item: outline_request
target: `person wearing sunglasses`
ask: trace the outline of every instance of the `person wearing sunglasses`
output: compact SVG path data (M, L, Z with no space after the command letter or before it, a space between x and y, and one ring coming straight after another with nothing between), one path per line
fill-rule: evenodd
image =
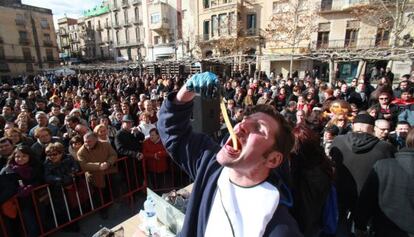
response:
M381 92L379 95L378 99L379 103L374 106L377 109L378 113L377 118L380 119L384 119L389 121L391 126L391 129L394 129L396 125L398 118L398 106L394 104L391 104L391 95L387 92Z

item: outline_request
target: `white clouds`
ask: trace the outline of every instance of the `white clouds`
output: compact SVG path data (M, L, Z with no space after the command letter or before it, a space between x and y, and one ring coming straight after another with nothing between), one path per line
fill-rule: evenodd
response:
M57 19L64 17L66 13L67 17L77 18L81 16L83 11L94 7L102 3L102 0L46 0L22 0L22 3L25 4L40 7L51 9L53 13L55 27L57 23Z

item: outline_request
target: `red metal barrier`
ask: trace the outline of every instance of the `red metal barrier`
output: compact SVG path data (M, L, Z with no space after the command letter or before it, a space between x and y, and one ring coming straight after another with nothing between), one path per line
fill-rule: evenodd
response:
M56 212L56 208L62 208L62 206L56 206L56 201L52 197L51 186L46 184L36 187L31 193L37 225L39 226L40 236L47 236L90 215L113 204L116 199L129 199L131 207L133 203L134 193L141 191L146 192L147 183L150 188L158 192L166 192L183 187L190 183L188 176L173 162L169 160L169 168L167 172L161 174L147 173L144 159L141 163L143 175L142 183L138 178L137 168L139 163L135 159L132 161L133 167L133 174L129 173L128 156L117 159L118 174L107 174L105 178L107 182L109 194L109 200L105 200L102 190L95 187L88 182L85 172L77 173L74 178L73 190L69 191L62 187L61 191L64 202L64 207L67 217L67 221L63 223L59 223L63 216L57 216ZM114 175L126 179L127 190L114 197L114 187L110 177ZM16 198L18 217L21 223L22 231L23 236L27 236L27 232L19 203ZM3 218L3 214L0 214L0 225L1 229L0 233L5 237L9 237ZM53 219L46 223L45 217L49 215L45 214L51 212ZM120 191L118 183L115 187ZM69 192L75 192L75 199L72 195L74 194ZM136 187L132 187L133 183L137 184ZM85 199L84 195L87 195L87 200L80 200ZM72 206L75 201L76 208ZM100 200L95 200L97 195Z

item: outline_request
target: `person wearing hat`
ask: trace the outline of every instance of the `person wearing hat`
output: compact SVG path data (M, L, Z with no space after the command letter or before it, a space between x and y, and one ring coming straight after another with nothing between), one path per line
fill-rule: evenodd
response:
M352 132L342 135L337 136L333 141L332 146L330 151L330 155L335 164L336 170L336 184L338 196L339 220L345 226L350 223L347 219L352 221L353 216L360 192L375 162L382 159L393 157L396 150L391 144L380 140L374 136L374 128L375 122L374 118L367 114L358 114L355 118L353 123Z
M133 189L137 188L138 185L135 178L131 178L135 175L133 162L134 163L136 159L138 162L136 165L136 173L138 177L139 182L143 181L142 170L142 161L143 157L142 150L142 145L145 138L144 134L136 127L133 128L134 121L131 115L123 115L122 120L121 129L117 133L115 137L115 146L119 157L128 157L128 170L129 176L131 180L131 188ZM121 170L125 172L125 169Z

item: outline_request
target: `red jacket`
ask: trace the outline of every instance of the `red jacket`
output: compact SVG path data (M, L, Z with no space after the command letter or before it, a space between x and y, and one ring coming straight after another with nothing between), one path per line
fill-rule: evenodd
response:
M160 140L159 142L155 143L153 143L149 138L144 141L143 146L143 152L144 158L146 162L146 166L148 171L156 173L160 173L164 172L168 170L168 158L169 156ZM157 159L155 158L155 154L157 154Z

